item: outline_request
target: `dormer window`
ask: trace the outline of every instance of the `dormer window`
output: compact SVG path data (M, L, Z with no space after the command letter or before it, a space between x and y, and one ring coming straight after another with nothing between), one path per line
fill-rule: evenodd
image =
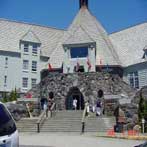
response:
M25 43L24 46L24 52L27 53L29 52L29 44Z
M84 46L86 47L71 47L70 51L71 57L72 58L86 58L88 55L88 47Z
M147 59L147 46L145 46L143 50L144 51L143 58L143 59Z
M37 46L38 48L37 44L33 44L32 48L32 52L33 54L37 54Z

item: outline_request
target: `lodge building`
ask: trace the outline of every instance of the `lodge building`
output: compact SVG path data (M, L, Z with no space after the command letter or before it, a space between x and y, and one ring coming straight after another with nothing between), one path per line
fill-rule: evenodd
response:
M112 34L108 34L107 32L97 19L93 16L88 8L88 0L80 0L80 9L70 26L65 30L21 22L12 21L10 20L0 19L0 88L0 92L10 92L11 90L16 88L19 92L24 93L26 92L40 82L42 76L49 67L50 72L61 72L65 73L84 72L97 72L102 71L109 72L113 74L117 74L121 77L132 87L139 89L143 86L147 85L147 22L139 24Z

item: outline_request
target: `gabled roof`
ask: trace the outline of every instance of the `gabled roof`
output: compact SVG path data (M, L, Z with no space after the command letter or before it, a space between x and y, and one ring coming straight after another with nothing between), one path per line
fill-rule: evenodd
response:
M68 37L66 41L65 39L65 42L62 44L77 44L88 43L95 42L86 32L82 27L83 26L80 26L78 27L77 28L75 31L76 32L72 32L74 33Z
M33 41L33 40L41 43L41 55L50 57L50 55L56 47L59 41L62 37L64 33L64 30L56 29L54 28L37 25L20 22L13 21L2 19L0 19L0 50L15 52L20 52L19 44L21 39L23 38L23 40L28 40ZM34 38L29 38L32 36Z
M144 47L147 45L147 23L143 23L127 29L114 33L110 35L109 36L118 54L123 66L128 66L139 63L147 61L145 60L147 59L143 59L144 50L143 52Z
M106 32L102 26L101 25L89 11L86 7L82 7L73 21L69 28L68 28L67 32L64 33L63 37L57 46L56 50L55 50L51 56L51 63L52 63L54 67L60 67L63 61L64 55L62 44L68 43L77 43L78 41L76 38L81 38L82 40L79 40L79 42L83 42L82 43L88 41L96 42L97 46L97 48L96 53L97 53L96 57L97 65L99 64L100 59L103 59L103 64L115 65L119 65L121 64L119 60L118 56L112 45ZM83 40L85 39L86 39L85 41Z
M41 42L37 36L38 35L34 35L36 34L32 32L34 31L29 31L24 35L23 36L20 40L30 42L37 43L41 43Z

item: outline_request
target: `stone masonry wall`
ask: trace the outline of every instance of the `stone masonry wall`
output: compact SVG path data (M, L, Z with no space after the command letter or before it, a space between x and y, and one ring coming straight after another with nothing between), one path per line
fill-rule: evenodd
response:
M115 75L111 75L107 73L104 73L100 72L98 73L78 73L70 74L54 73L50 73L46 78L41 81L39 85L34 89L32 90L34 98L35 97L40 97L40 95L46 97L48 97L49 92L53 92L54 94L55 101L58 109L65 109L65 101L70 88L75 87L79 88L80 92L83 94L85 102L87 100L88 100L93 103L94 102L96 101L99 89L100 91L101 89L104 93L104 95L117 95L121 94L126 95L131 98L134 96L134 90L130 88L130 86L123 81L119 76Z

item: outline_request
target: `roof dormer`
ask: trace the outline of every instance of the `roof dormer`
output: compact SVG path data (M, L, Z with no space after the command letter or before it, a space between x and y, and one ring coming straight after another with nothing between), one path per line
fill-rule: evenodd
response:
M23 38L19 39L22 41L35 43L39 43L40 45L41 42L37 36L33 31L29 31L25 34L23 34L25 35L21 37Z

